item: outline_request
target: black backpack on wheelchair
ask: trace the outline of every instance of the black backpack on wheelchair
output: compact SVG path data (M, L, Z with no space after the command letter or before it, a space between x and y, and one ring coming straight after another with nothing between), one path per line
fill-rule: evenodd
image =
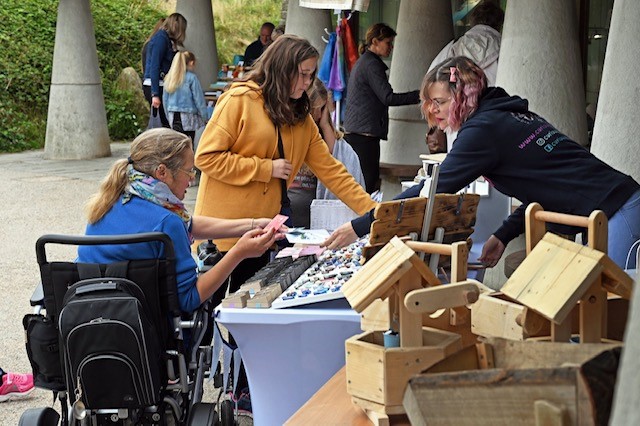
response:
M200 310L191 321L182 321L178 302L173 244L167 235L158 232L116 236L77 236L45 235L36 242L36 253L42 280L42 294L32 300L32 305L43 307L46 311L25 316L24 323L27 339L27 351L32 367L36 386L54 391L62 406L62 425L79 424L163 425L168 424L186 425L217 424L215 405L201 402L203 377L211 362L210 348L198 348L207 328L208 316ZM90 264L48 261L45 249L46 244L83 245L133 244L139 243L163 244L165 256L161 259L134 260L107 264ZM20 425L58 424L57 415L51 408L26 410L20 421ZM186 351L183 338L183 326L189 326L193 350ZM67 410L67 398L72 405Z

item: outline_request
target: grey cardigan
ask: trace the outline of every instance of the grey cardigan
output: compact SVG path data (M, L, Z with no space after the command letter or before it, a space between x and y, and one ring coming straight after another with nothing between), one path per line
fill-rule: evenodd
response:
M347 133L358 133L383 139L387 139L389 117L388 116L388 106L395 106L415 104L419 103L419 90L401 93L394 93L386 74L388 68L379 56L372 52L367 50L357 61L350 75L347 87L347 95L344 122L344 128Z

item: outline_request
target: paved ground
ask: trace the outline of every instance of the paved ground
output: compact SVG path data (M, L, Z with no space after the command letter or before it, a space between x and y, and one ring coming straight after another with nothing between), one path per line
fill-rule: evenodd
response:
M88 197L97 190L100 182L114 161L128 155L129 143L113 143L111 147L112 157L85 161L62 161L44 160L42 151L0 155L0 204L0 292L3 296L0 302L0 321L3 331L0 340L0 367L6 370L28 372L30 368L24 347L24 333L21 322L23 315L30 312L29 298L39 277L34 248L37 238L47 233L83 234L85 223L83 206ZM0 403L0 425L16 425L22 412L27 408L50 405L52 400L51 392L36 389L27 400ZM51 252L62 261L75 258L73 250L59 249ZM185 202L192 212L197 188L188 190ZM214 391L210 387L205 397L211 398Z

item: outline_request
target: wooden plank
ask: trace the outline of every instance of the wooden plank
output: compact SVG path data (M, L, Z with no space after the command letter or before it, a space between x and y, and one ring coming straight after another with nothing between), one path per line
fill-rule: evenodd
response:
M411 264L407 261L411 256L415 256L414 252L401 242L395 245L390 243L382 251L377 254L358 271L353 276L348 282L343 285L342 291L346 298L354 309L358 312L360 312L375 300L387 292L390 286L394 284L405 272L411 268Z
M418 197L409 199L384 202L379 204L374 211L374 215L375 219L371 226L369 243L373 245L381 243L387 243L393 237L407 235L413 231L420 235L427 199L423 197Z
M567 410L563 406L559 406L546 400L538 400L534 402L535 426L567 426L571 425L570 419Z
M602 268L599 262L605 255L592 249L585 247L552 234L548 233L536 246L502 288L502 292L512 298L537 311L547 318L559 324L566 318L582 295L601 272Z
M622 345L620 344L603 343L599 344L587 343L578 345L548 342L520 342L497 338L487 338L485 343L493 347L494 358L496 367L508 369L547 368L557 367L566 363L581 364L603 352Z
M397 298L400 326L399 324L400 343L401 347L419 347L423 345L422 332L422 319L421 312L414 312L406 308L404 301L407 294L414 290L422 288L422 282L421 277L413 268L404 274L399 280Z
M600 210L595 210L589 215L587 228L588 236L588 246L604 253L608 253L608 220L604 212Z
M567 318L559 324L551 321L551 341L554 342L568 343L571 338L572 323L571 318Z
M412 378L409 382L406 393L413 393L413 398L418 401L419 412L406 411L412 424L508 425L516 424L535 425L534 402L543 399L557 405L566 407L572 424L577 424L576 403L576 384L577 366L544 370L512 370L494 369L444 374L423 374Z
M429 238L433 238L436 228L441 227L445 229L445 238L444 242L448 243L466 239L470 233L465 236L467 230L473 232L473 226L475 225L477 210L480 198L479 194L435 194L432 216L428 232ZM458 238L456 241L451 238Z
M379 299L374 301L366 308L361 312L361 329L364 331L372 331L376 330L385 331L391 328L391 317L389 304L391 303L388 299L382 300Z
M521 325L518 324L517 318L523 314L525 307L521 305L503 300L491 295L486 295L482 294L479 298L477 302L471 306L471 331L475 334L487 337L500 337L512 340L524 340L527 336L524 332Z
M478 364L480 369L488 369L495 368L495 364L493 352L493 349L491 345L476 345L476 348L478 360Z
M580 343L600 343L603 336L603 324L604 308L607 302L607 293L602 289L601 282L601 278L597 277L587 292L584 293L580 300L579 308L580 338Z
M479 292L478 287L473 280L468 280L462 282L441 286L426 288L422 288L412 291L404 297L403 303L408 311L416 314L423 313L433 313L440 309L467 305L473 303L478 300Z
M546 225L542 222L535 219L536 213L542 211L542 206L538 203L530 203L527 207L525 213L525 229L526 251L527 257L533 249L543 237L546 232Z
M468 261L468 257L469 249L466 242L457 242L452 244L451 251L452 251L451 260L451 283L461 282L467 279L468 268L467 267Z

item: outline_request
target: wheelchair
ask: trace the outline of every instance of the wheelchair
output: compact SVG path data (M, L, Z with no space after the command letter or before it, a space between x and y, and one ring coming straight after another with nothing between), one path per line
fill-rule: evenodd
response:
M212 307L207 301L187 319L180 310L177 293L174 249L171 239L163 232L109 236L86 236L44 235L36 242L36 254L41 276L41 285L31 298L34 314L27 314L23 321L27 337L27 352L33 369L35 386L53 391L62 408L60 414L51 407L29 409L22 414L19 425L219 425L215 404L202 402L204 379L212 364L212 346L200 346L210 324ZM111 264L90 264L70 262L48 261L46 245L122 245L126 244L161 244L164 249L163 258L125 261Z

